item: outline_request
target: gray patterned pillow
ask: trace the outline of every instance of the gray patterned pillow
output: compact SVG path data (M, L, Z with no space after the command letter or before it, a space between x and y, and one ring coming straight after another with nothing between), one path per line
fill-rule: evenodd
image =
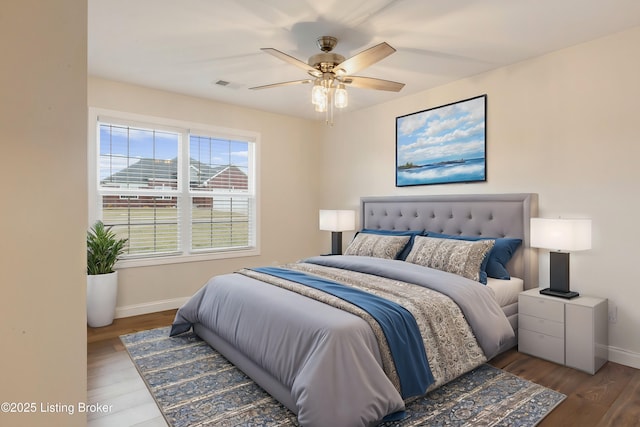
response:
M344 255L351 255L366 256L391 259L396 259L405 246L407 245L411 237L409 236L393 236L373 234L363 233L358 233L346 249Z
M413 247L406 259L409 262L452 273L468 278L475 281L479 281L481 264L495 243L493 240L467 241L416 236Z

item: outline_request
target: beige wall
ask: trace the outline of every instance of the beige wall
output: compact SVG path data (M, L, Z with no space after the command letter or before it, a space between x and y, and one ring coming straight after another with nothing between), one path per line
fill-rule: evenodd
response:
M157 301L172 301L190 296L213 275L231 272L242 267L275 264L294 261L305 256L316 255L322 238L330 238L318 232L318 209L320 144L318 134L321 123L288 117L171 93L95 78L89 78L89 105L93 107L257 132L262 136L258 145L259 190L259 212L261 256L120 269L118 311L124 315L137 311L153 311Z
M85 308L86 276L85 227L87 211L86 180L86 80L86 25L87 5L85 0L64 0L53 2L26 0L3 1L0 16L0 51L2 55L0 70L0 142L2 149L0 180L2 203L0 227L0 335L2 339L1 361L0 402L35 403L35 413L0 413L0 426L80 426L86 424L86 414L77 412L77 402L86 402L86 321ZM48 412L47 403L73 406L75 414Z
M640 340L636 331L640 325L640 313L637 309L640 293L636 278L639 199L637 195L640 182L640 137L638 131L638 103L640 99L640 56L636 54L640 41L640 27L628 31L489 72L375 107L343 115L323 141L324 154L323 183L320 203L345 208L357 208L360 195L532 192L539 193L540 217L589 217L593 219L593 250L571 254L572 288L583 293L606 297L618 311L618 322L610 325L610 358L640 368ZM486 93L488 97L487 118L487 141L488 181L484 183L395 188L395 117ZM548 285L548 252L541 252L540 276L542 285Z

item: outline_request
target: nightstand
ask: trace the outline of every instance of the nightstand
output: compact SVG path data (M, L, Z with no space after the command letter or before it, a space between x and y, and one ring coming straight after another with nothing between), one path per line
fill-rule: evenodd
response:
M569 300L540 294L537 287L520 293L518 301L518 351L593 374L608 360L608 299L586 296L580 296Z

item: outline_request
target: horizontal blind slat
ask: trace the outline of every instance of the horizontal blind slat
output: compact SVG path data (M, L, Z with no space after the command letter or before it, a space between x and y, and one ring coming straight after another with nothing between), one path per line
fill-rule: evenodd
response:
M253 199L248 197L213 197L193 196L192 201L192 222L191 229L193 250L250 247L253 243L254 222L252 216Z

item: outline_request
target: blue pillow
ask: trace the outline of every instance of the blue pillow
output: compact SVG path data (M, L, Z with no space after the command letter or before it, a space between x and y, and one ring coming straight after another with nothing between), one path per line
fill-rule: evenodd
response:
M505 280L510 279L510 275L505 266L513 256L515 252L522 242L522 239L512 238L497 238L473 236L450 235L431 232L425 234L431 237L447 238L472 241L483 240L495 240L495 243L488 256L483 263L481 270L484 268L488 277ZM486 277L483 283L486 283ZM482 273L481 275L481 283L482 281Z
M409 241L405 247L401 250L396 259L405 260L412 248L414 241L416 235L423 235L424 230L415 231L413 230L402 231L375 229L363 229L359 232L361 233L376 234L380 235L401 236L410 236Z

